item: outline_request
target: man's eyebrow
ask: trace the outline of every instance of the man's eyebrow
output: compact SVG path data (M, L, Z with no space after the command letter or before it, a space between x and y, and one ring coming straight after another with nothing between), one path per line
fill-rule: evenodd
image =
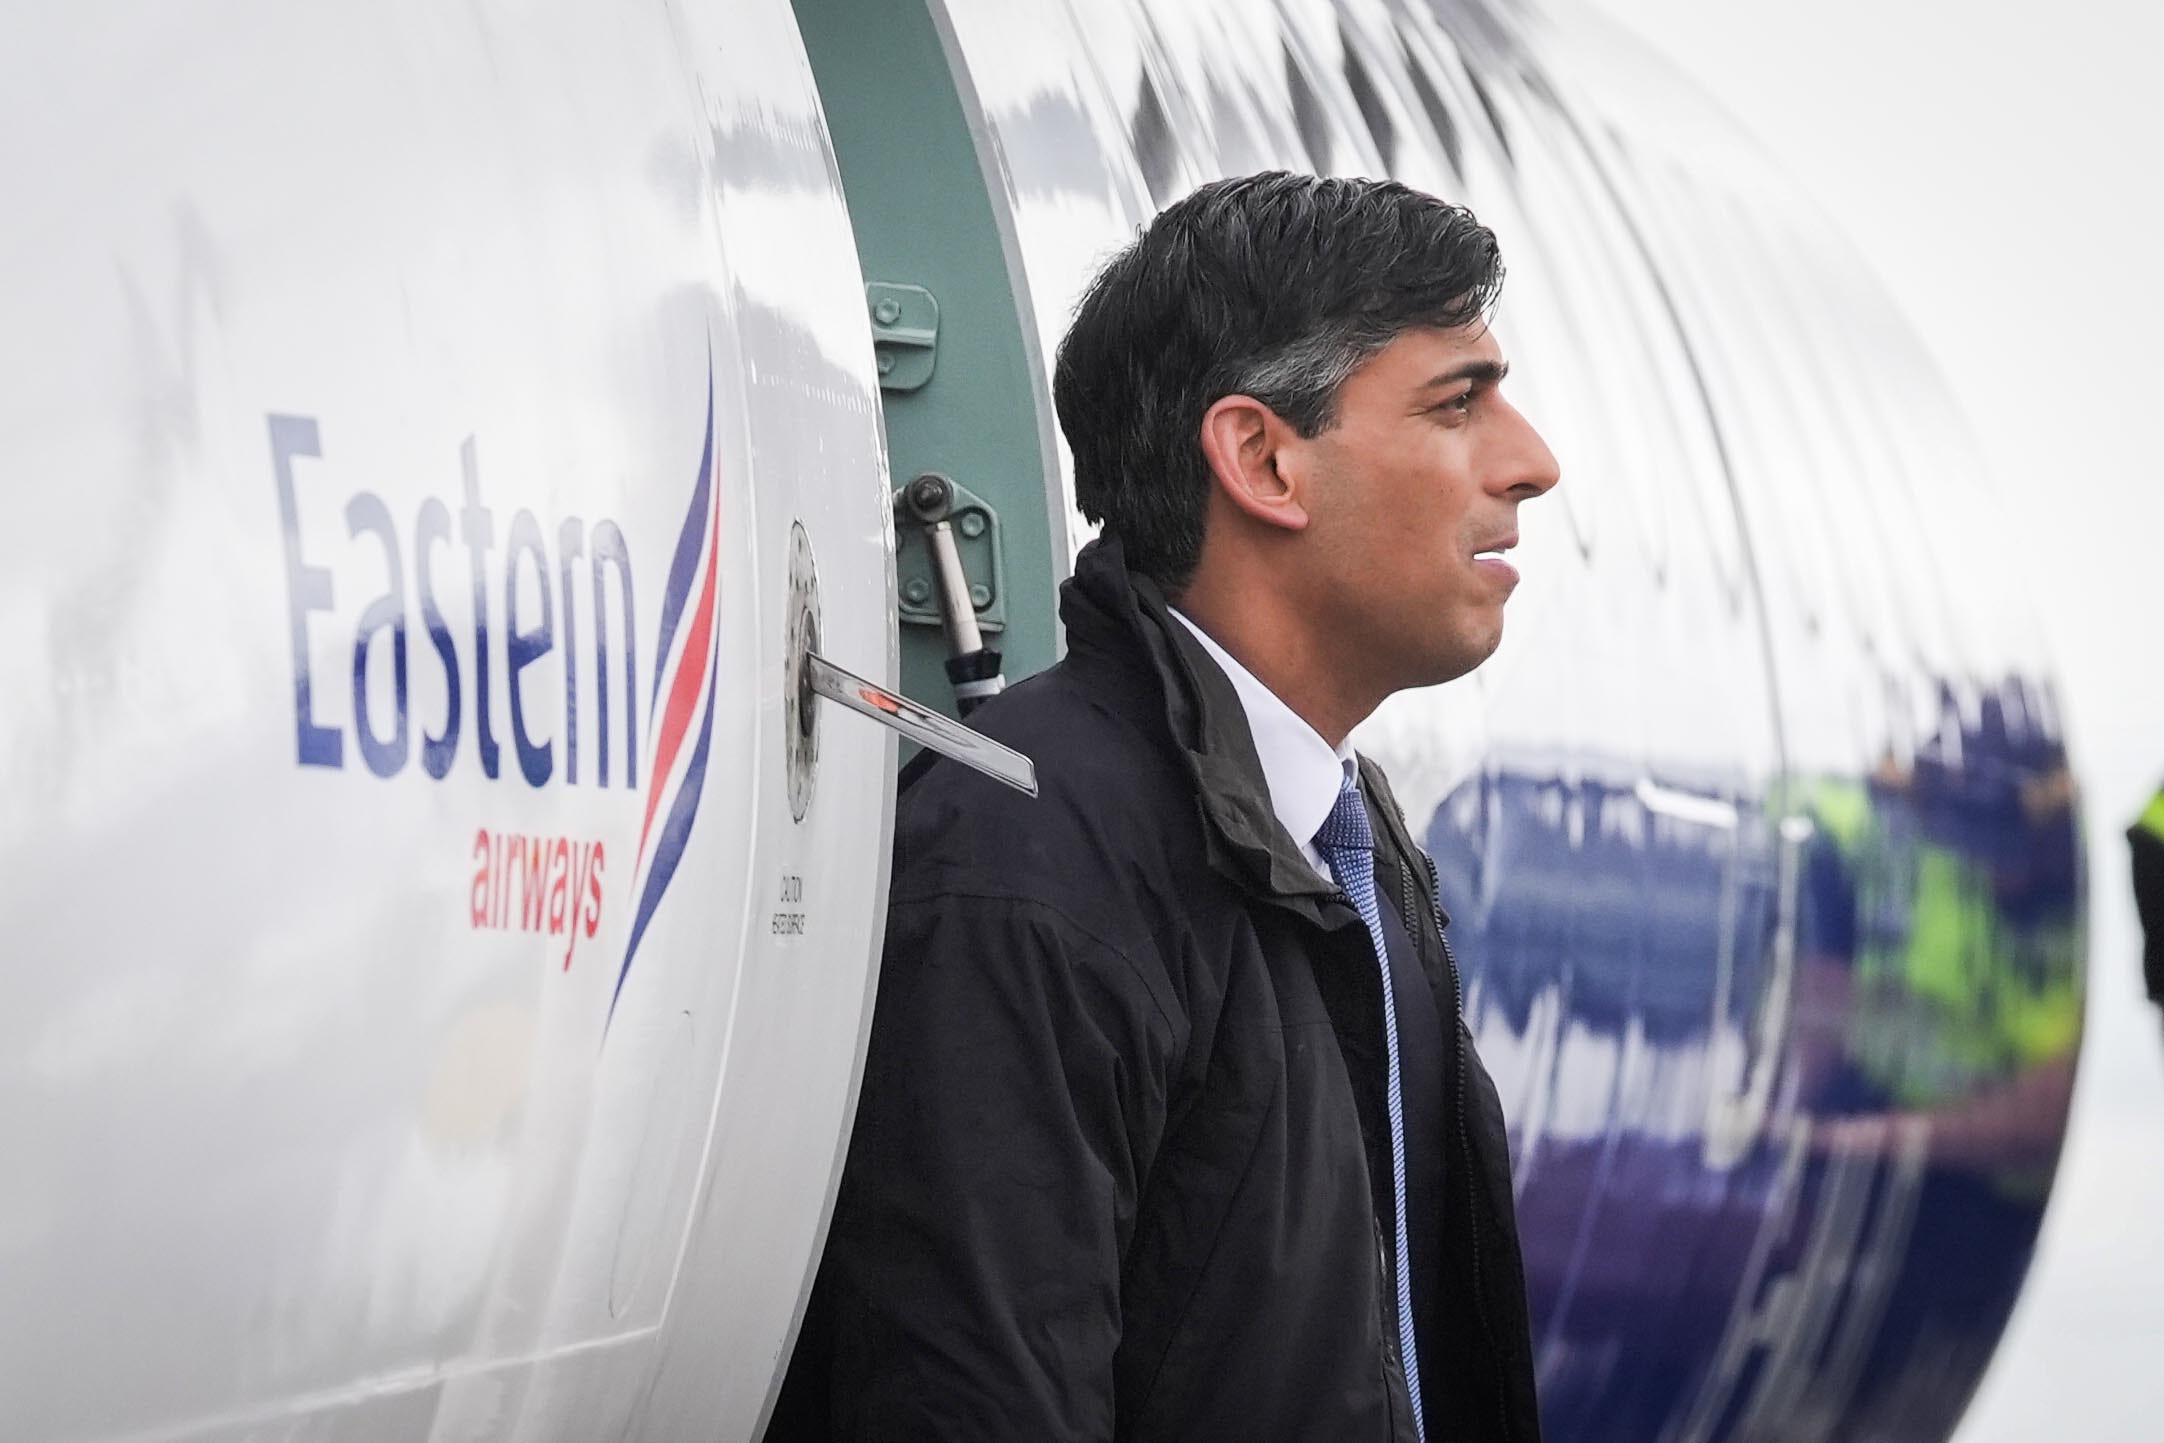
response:
M1497 385L1508 375L1509 363L1482 359L1467 362L1436 375L1422 385L1423 390L1465 381L1470 381L1491 386Z

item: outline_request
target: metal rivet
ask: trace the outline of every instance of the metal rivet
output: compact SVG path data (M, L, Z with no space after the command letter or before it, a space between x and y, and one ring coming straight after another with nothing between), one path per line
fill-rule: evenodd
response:
M895 361L891 354L882 353L877 356L877 371L882 375L890 374L894 370Z
M988 587L982 584L973 584L970 589L970 596L974 609L983 610L989 606L991 601L991 594Z
M985 532L987 523L983 513L976 511L967 511L959 518L958 527L963 536L970 538L981 537Z
M902 590L905 600L914 605L923 605L930 600L930 586L923 578L914 578L905 583Z
M875 320L882 325L892 325L900 318L901 310L899 302L891 298L885 298L877 301L873 312Z

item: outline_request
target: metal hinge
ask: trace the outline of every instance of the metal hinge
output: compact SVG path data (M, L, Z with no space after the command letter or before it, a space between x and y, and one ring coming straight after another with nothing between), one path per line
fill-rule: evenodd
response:
M936 298L925 288L906 284L874 282L865 287L873 331L875 359L881 390L889 392L910 392L920 389L931 380L936 364L939 310Z

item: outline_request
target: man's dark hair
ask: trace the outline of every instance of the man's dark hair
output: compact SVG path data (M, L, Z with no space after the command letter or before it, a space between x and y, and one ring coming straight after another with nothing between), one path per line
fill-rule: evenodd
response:
M1489 313L1504 274L1495 237L1467 211L1395 182L1269 173L1208 183L1165 210L1094 278L1058 351L1054 380L1056 410L1073 454L1077 499L1084 514L1121 540L1129 567L1177 592L1199 562L1210 479L1199 438L1201 417L1223 395L1252 395L1307 437L1333 425L1339 387L1361 365L1407 329L1461 327Z

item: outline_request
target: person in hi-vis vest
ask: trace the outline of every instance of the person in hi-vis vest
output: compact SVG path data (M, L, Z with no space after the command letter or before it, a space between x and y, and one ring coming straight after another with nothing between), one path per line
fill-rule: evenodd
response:
M2136 822L2128 830L2136 905L2144 935L2143 970L2149 997L2164 1006L2164 785L2160 787Z

